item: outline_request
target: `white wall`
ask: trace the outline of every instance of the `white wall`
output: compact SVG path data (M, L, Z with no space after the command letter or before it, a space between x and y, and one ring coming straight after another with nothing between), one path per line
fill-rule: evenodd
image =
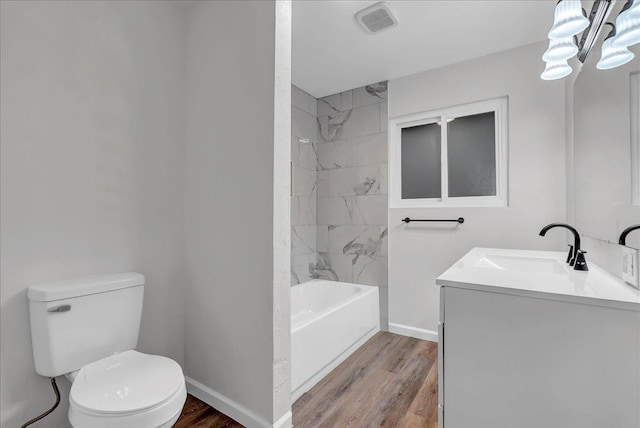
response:
M50 407L54 399L48 380L34 373L26 288L34 283L94 274L133 270L143 273L147 278L139 350L183 360L183 183L183 29L180 9L174 4L159 2L1 2L1 268L1 427L16 427ZM37 426L58 427L67 425L68 381L59 378L64 403Z
M187 293L186 328L186 374L205 386L211 394L215 393L238 404L263 421L274 423L289 410L289 244L289 175L290 146L290 55L280 50L292 22L285 12L290 5L267 1L199 2L191 10L187 45L186 232L187 269L190 287ZM276 9L281 12L276 23Z
M544 239L537 234L546 223L565 220L565 125L564 82L544 82L538 77L544 65L539 58L546 48L546 43L539 43L391 81L389 85L389 118L503 96L509 96L509 206L505 208L465 208L389 209L389 323L419 330L418 334L435 339L434 333L437 329L439 294L434 279L470 249L477 246L513 248L563 250L566 235L557 231L550 232ZM404 225L399 219L406 217L465 217L465 223L457 227L445 226Z
M291 265L291 184L290 169L291 158L290 143L292 124L291 118L292 90L291 80L292 44L292 2L288 0L277 0L276 4L274 84L273 147L274 164L273 181L273 210L274 216L272 228L273 232L273 289L272 330L273 334L272 355L272 404L271 423L281 428L292 427L291 398L291 324L290 301Z

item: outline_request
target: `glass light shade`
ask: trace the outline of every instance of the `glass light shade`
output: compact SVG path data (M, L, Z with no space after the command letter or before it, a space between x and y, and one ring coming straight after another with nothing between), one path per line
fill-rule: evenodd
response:
M602 51L601 58L596 66L598 69L603 70L614 68L627 63L633 59L635 55L625 47L615 47L613 43L615 36L606 38L602 45Z
M613 46L618 47L626 47L634 45L640 42L640 0L633 0L630 6L625 5L625 7L616 19L616 25L617 33L613 41Z
M590 25L589 20L584 16L581 0L561 0L556 6L554 16L554 23L548 35L549 39L560 39L573 36L583 31Z
M544 52L542 59L546 62L556 62L570 59L578 53L578 49L572 37L568 37L566 38L550 40L549 48Z
M562 61L552 62L547 62L545 69L542 73L540 77L544 80L556 80L564 77L572 73L572 68L568 64L566 60Z

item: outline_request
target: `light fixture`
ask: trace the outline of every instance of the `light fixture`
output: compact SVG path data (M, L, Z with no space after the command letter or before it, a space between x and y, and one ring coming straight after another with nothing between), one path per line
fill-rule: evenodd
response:
M627 63L633 59L635 55L624 46L620 46L618 47L613 44L617 37L616 32L616 28L612 23L607 23L607 25L611 25L613 28L602 44L602 49L601 58L596 66L598 69L603 70L611 69Z
M550 40L549 48L544 52L542 59L546 62L556 62L570 59L578 53L578 48L573 37L568 37L566 38Z
M587 28L590 23L583 12L582 5L580 0L560 0L556 6L554 14L554 23L548 35L549 39L560 39L574 36Z
M540 77L544 80L556 80L564 77L572 73L572 68L568 64L566 60L562 60L564 61L548 62L545 68Z
M615 0L594 0L588 20L582 8L581 0L560 0L556 6L554 14L554 23L549 33L550 45L543 55L543 59L547 64L541 75L542 80L554 80L562 78L571 74L572 70L567 61L575 55L577 50L577 59L584 64L593 48L604 26L611 25L613 29L602 43L602 55L596 67L601 70L605 70L617 67L627 63L636 56L627 47L640 42L640 0L627 0L616 20L617 26L610 23L605 23L605 19L610 13ZM580 37L576 34L583 31Z
M640 0L628 0L616 20L617 35L612 42L613 46L618 47L626 47L631 46L640 42Z

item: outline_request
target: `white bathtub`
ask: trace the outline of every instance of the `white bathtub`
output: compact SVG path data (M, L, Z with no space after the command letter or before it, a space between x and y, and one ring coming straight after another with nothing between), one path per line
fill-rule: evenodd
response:
M291 287L291 377L292 403L296 400L336 367L367 340L380 330L379 319L379 292L377 287L322 280L314 280Z

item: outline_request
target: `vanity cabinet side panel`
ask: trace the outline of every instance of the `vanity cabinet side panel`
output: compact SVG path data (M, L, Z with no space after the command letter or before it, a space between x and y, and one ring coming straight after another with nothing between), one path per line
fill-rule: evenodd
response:
M444 355L445 347L445 335L444 331L445 311L445 287L440 287L439 319L438 328L438 417L439 427L444 427L444 365L445 359Z
M443 373L446 428L519 427L594 427L640 427L640 365L640 312L630 311L457 288L445 287L446 348Z

